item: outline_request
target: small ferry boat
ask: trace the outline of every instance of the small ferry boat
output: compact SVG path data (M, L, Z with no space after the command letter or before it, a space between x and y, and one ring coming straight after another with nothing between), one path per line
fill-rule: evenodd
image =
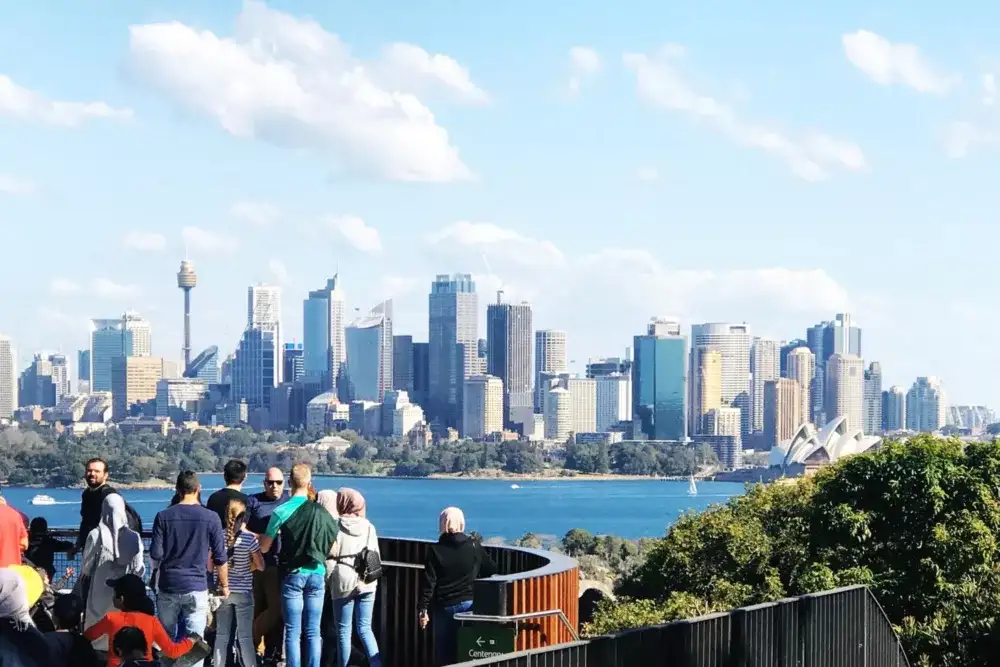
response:
M33 497L31 501L31 505L52 505L56 504L56 500L48 495L41 494Z
M510 488L513 489L518 489L521 487L517 484L511 484Z

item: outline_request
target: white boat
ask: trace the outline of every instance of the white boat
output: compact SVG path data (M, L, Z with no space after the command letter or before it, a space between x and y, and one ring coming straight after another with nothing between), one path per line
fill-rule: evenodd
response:
M511 484L510 488L513 489L518 489L521 487L517 484Z
M689 479L688 495L692 496L696 496L698 492L695 480L692 473Z
M56 500L48 495L41 494L33 497L31 501L31 505L52 505L56 504Z

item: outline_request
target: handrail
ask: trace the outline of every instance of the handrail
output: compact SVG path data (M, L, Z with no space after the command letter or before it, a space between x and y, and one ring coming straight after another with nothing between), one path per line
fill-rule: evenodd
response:
M579 636L577 632L562 609L551 609L541 611L507 615L491 615L477 614L473 612L460 612L453 615L455 619L461 621L477 621L501 624L513 622L516 626L519 621L552 616L557 616L567 628L571 635L574 642L579 641Z

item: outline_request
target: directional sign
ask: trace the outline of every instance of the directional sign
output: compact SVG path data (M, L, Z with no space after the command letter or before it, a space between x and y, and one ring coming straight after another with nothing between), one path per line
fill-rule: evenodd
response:
M460 627L458 638L458 660L462 662L491 657L495 657L514 652L515 646L515 634L513 626L481 622L477 623L467 622Z

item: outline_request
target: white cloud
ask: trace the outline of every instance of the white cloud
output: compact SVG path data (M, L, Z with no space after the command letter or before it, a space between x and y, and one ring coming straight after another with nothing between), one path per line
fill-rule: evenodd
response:
M289 274L286 265L280 260L273 258L269 260L268 268L275 279L279 284L287 284L289 281Z
M957 82L957 77L938 72L924 57L916 45L904 43L894 43L875 33L867 30L859 30L855 32L844 34L841 39L845 55L852 64L880 85L902 84L922 93L941 94L947 93Z
M53 295L60 296L75 294L79 293L81 290L80 286L76 283L66 279L56 278L50 281L50 291Z
M193 226L187 226L182 229L182 240L187 250L209 254L214 253L231 253L236 249L237 243L235 239Z
M460 102L476 106L488 105L490 101L489 95L472 81L469 71L450 56L443 54L431 54L419 46L405 43L396 43L384 48L381 61L373 67L376 79L382 88L415 92L433 92L440 91Z
M565 261L565 256L553 243L537 239L524 235L519 232L486 222L459 221L427 236L427 240L431 245L441 250L458 252L467 255L470 249L479 252L484 255L523 265L550 266L562 265Z
M395 275L384 275L380 281L378 291L379 298L399 298L407 295L413 292L416 288L418 284L418 280L414 278Z
M153 252L162 251L166 246L166 239L164 235L155 232L129 231L124 237L122 242L124 246L135 250Z
M34 194L38 189L37 184L31 181L19 178L6 174L0 173L0 195L21 196Z
M452 88L460 79L440 61L413 86L388 89L380 85L375 74L385 63L366 63L353 58L344 42L315 22L274 10L255 0L248 0L239 16L234 36L224 37L177 22L130 26L130 64L137 77L154 89L174 99L181 107L216 120L228 133L240 138L257 138L280 146L311 149L331 157L339 169L399 181L465 181L474 177L431 112L414 93L432 75L442 82L442 70Z
M982 75L981 80L983 92L982 102L984 106L993 106L996 102L998 91L997 83L995 75L992 73L989 73Z
M280 212L277 207L267 203L252 201L240 201L234 203L229 210L229 217L243 222L247 222L259 227L264 227L268 226L277 220L280 216Z
M855 143L816 132L808 132L795 136L773 126L749 121L743 118L730 106L696 90L685 80L678 67L678 63L684 56L683 48L676 45L668 45L652 55L628 53L623 56L624 65L636 74L638 96L649 104L662 110L682 113L708 125L727 136L738 145L764 151L786 162L796 175L808 181L826 180L834 169L858 172L868 170L868 164L863 151Z
M654 182L660 180L660 172L654 167L647 166L643 167L640 167L635 170L634 175L637 180L643 182Z
M118 299L132 297L138 294L139 290L135 285L120 284L106 278L97 278L91 284L90 288L99 298L114 299Z
M981 127L967 121L953 122L945 129L943 139L944 148L947 155L952 158L963 158L968 156L974 148L990 148L1000 146L1000 135L997 131Z
M584 81L600 73L603 69L603 64L600 56L597 51L589 47L574 46L568 51L570 76L567 86L568 93L572 97L579 95Z
M132 118L133 114L132 110L127 108L114 108L104 102L74 102L50 100L40 94L19 85L6 75L0 75L0 115L5 115L19 119L39 122L67 127L74 127L89 119L112 119L123 120Z
M361 218L351 215L343 216L327 216L322 221L322 225L336 232L355 248L366 253L379 253L383 248L378 230L364 222Z

